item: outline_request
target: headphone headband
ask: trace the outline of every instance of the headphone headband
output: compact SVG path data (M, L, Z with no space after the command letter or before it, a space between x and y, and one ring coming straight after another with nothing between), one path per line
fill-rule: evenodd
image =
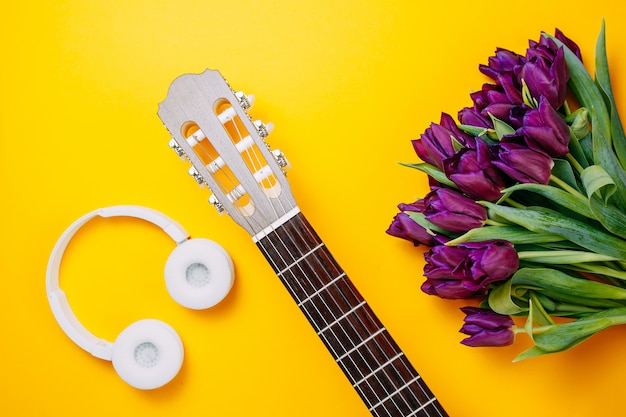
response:
M53 314L64 331L76 344L96 357L111 361L113 343L97 337L87 330L80 322L71 309L66 296L59 284L59 276L60 266L63 254L72 238L82 226L95 217L132 217L142 219L158 226L174 240L177 245L188 239L189 235L183 227L173 220L162 213L146 207L129 205L121 205L97 209L80 217L67 228L57 242L50 256L47 268L46 279L46 290Z

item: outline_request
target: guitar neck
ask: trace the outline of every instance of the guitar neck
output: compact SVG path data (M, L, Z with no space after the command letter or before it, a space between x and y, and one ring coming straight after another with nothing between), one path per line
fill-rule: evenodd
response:
M416 416L447 416L446 412L347 276L301 212L257 241L257 245L296 302L370 411L375 416L403 417Z

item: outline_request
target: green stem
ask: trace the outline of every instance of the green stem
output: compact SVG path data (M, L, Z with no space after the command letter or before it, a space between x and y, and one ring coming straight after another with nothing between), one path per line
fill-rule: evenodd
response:
M568 152L565 156L568 161L576 170L580 175L584 169L584 168L575 158L572 154Z
M485 219L484 225L497 226L509 226L509 224L502 223L491 219L487 219L486 221Z
M573 196L582 201L586 203L588 203L588 199L581 193L577 190L572 187L564 181L560 179L560 178L556 176L551 174L550 177L550 181L551 181L556 184L564 190L571 194Z
M512 207L514 207L520 209L526 209L526 206L510 198L507 198L503 201L505 202Z

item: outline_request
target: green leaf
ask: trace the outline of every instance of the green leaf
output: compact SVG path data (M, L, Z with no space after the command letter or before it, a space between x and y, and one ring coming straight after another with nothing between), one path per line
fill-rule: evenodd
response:
M535 233L519 226L485 226L480 228L475 228L470 230L464 234L446 243L449 246L453 246L463 242L476 242L488 240L499 239L506 240L514 244L530 244L555 242L565 240L560 236L542 233Z
M425 173L433 178L440 183L456 189L458 187L452 181L447 178L443 172L436 167L430 164L426 163L416 163L412 164L406 163L400 163L401 165L419 170Z
M551 317L546 311L539 298L535 292L531 291L529 293L530 297L529 302L530 311L529 312L529 318L536 323L540 325L550 325L555 324Z
M592 196L589 200L589 206L595 218L610 232L618 236L626 237L626 216L624 212L611 204L606 204L600 200L600 198L596 196Z
M596 81L608 101L608 106L610 110L610 116L611 134L614 148L618 159L623 167L626 168L626 137L617 109L611 85L606 47L605 24L603 20L600 33L597 40L596 47L596 60L595 65Z
M549 330L535 335L533 339L537 347L546 352L558 352L566 350L575 346L594 334L611 326L614 322L607 318L596 318L594 319L580 319L573 322L565 323L552 326Z
M552 352L547 352L542 350L536 346L534 346L524 351L514 358L513 362L517 362L523 360L532 358L551 353L554 353Z
M509 125L505 122L497 118L490 113L488 113L494 125L494 127L498 140L502 139L506 135L515 133L515 129Z
M613 180L601 166L595 165L591 165L583 170L581 174L581 180L582 182L588 197L591 198L595 193L604 195L605 205L609 198L616 190L616 186Z
M593 149L594 164L602 166L614 181L616 186L615 191L612 196L617 205L626 210L626 173L619 163L616 156L613 151L610 141L610 137L603 130L594 128L592 135ZM597 117L592 112L592 125L595 125L598 121Z
M507 315L517 315L528 311L528 307L518 305L514 300L511 280L507 280L502 284L495 287L489 292L488 299L489 307L494 311L500 314Z
M588 250L626 261L626 241L587 224L570 218L555 211L543 208L539 209L528 208L522 209L497 205L489 202L479 202L487 207L490 215L493 213L536 233L546 233L560 236Z
M561 206L569 209L588 218L594 218L594 216L586 201L584 201L561 189L549 185L528 183L521 183L503 190L502 192L506 193L524 190L536 193L541 195Z
M512 287L521 285L539 289L549 290L551 294L566 294L570 296L598 299L619 300L626 300L626 289L598 282L583 278L578 278L552 268L521 268L510 279Z
M551 250L549 251L532 251L518 252L519 258L529 262L560 265L585 263L594 262L607 262L616 260L615 258L608 256L592 252L576 251L557 251Z
M557 177L562 180L574 189L580 192L579 185L577 182L577 178L573 170L571 165L568 161L557 158L553 158L554 165L551 171L551 175Z
M471 126L472 125L457 124L458 128L463 131L469 134L482 140L489 145L493 145L497 143L497 135L494 129L481 127Z
M622 307L603 311L571 322L550 326L545 330L535 334L533 338L537 347L546 352L559 352L571 348L585 340L596 333L611 326L626 323L626 308Z

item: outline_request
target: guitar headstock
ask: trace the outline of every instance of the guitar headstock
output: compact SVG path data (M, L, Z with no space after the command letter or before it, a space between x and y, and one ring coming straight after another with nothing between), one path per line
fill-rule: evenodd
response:
M180 156L186 157L191 163L189 174L200 184L206 184L213 194L209 200L221 212L226 212L254 238L298 210L284 173L288 163L280 151L271 152L265 140L272 127L257 121L253 121L247 112L253 97L233 90L217 70L206 70L200 74L184 74L172 82L165 100L159 104L158 115L172 136L170 146Z

